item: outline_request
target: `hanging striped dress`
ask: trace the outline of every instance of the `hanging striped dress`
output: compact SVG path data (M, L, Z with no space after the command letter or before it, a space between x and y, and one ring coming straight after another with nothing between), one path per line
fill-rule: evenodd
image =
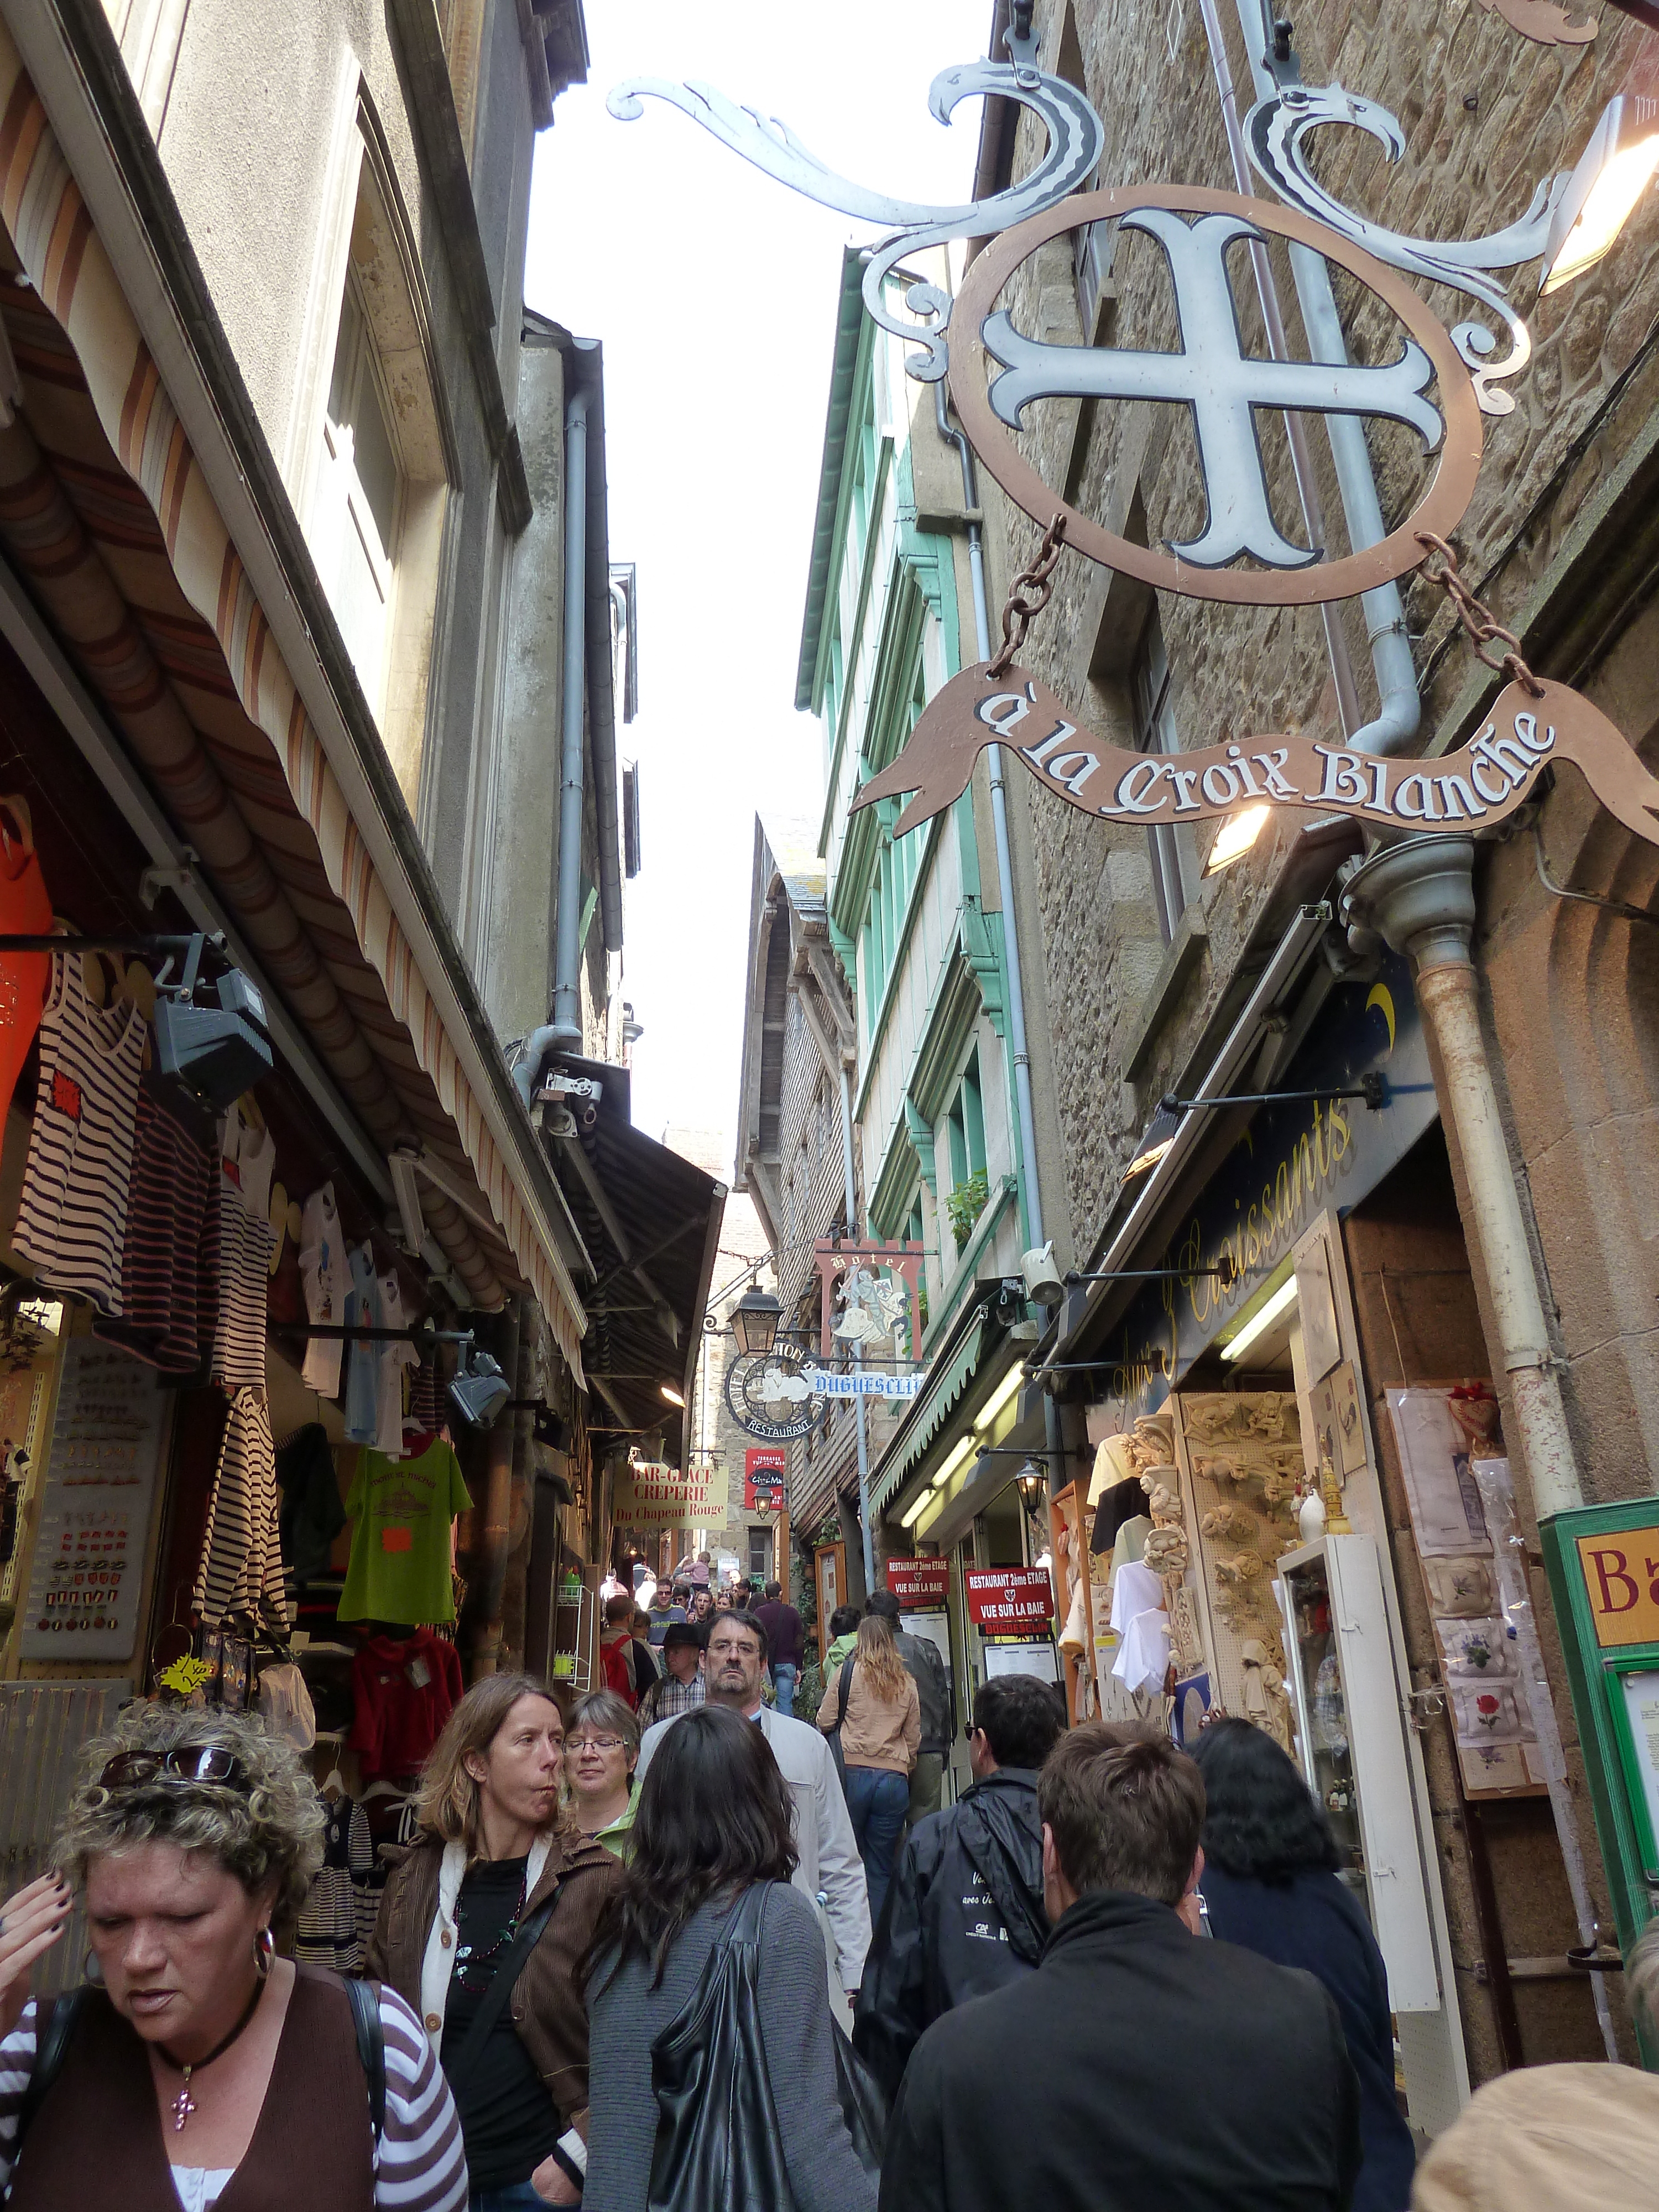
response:
M86 1297L105 1316L122 1315L122 1262L139 1081L148 1026L137 1009L101 1011L87 995L79 954L54 954L52 987L40 1023L40 1076L13 1244L33 1265L42 1284Z
M232 1399L209 1510L203 1550L192 1593L192 1606L210 1627L236 1616L251 1618L274 1632L286 1636L289 1620L280 1546L275 1455L265 1401L261 1392L243 1388Z

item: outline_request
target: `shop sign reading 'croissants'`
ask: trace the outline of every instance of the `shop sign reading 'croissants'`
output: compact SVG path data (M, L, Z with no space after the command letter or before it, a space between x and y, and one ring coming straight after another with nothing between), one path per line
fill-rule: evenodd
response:
M1442 832L1498 823L1523 805L1547 764L1570 761L1602 805L1637 836L1659 844L1659 788L1620 731L1582 695L1557 682L1506 685L1477 735L1459 750L1430 759L1382 758L1293 733L1249 736L1168 757L1118 749L1071 719L1058 697L1016 664L994 678L983 663L958 673L932 700L898 757L860 787L852 810L915 793L892 827L899 836L949 805L967 788L979 750L993 742L1007 745L1050 791L1091 816L1147 826L1220 817L1255 803L1339 814L1401 830Z

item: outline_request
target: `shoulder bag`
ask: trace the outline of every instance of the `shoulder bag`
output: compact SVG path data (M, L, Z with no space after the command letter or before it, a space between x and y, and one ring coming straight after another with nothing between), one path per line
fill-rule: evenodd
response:
M743 1893L687 2004L652 2045L652 2076L658 2115L647 2212L795 2212L796 2200L789 2183L760 2021L758 1987L760 1935L770 1883L758 1883ZM841 2028L833 2023L838 2102L860 2162L877 2175L886 2127L881 2091Z
M847 1786L846 1764L842 1738L848 1712L848 1703L855 1661L855 1655L844 1661L838 1677L838 1706L836 1721L824 1734L844 1796Z
M510 1998L517 1981L551 1917L562 1883L523 1923L514 1942L502 1958L460 2046L443 2070L459 2106L462 2085L469 2080L483 2055L491 2033Z

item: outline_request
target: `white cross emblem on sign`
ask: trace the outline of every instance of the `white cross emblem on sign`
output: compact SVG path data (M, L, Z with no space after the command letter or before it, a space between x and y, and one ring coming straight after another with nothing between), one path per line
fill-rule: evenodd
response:
M1224 256L1231 244L1264 237L1255 224L1236 213L1206 214L1190 224L1170 210L1150 206L1123 214L1119 222L1157 239L1169 262L1182 337L1181 351L1144 351L1046 343L1021 335L1005 311L988 317L981 332L986 350L1005 368L988 389L991 406L1007 426L1018 429L1024 406L1039 398L1064 396L1163 401L1187 404L1192 411L1208 506L1206 527L1198 538L1171 549L1183 562L1213 568L1244 553L1274 568L1299 568L1320 559L1323 549L1297 547L1275 523L1254 418L1255 408L1374 416L1398 421L1417 430L1430 453L1441 444L1444 426L1439 410L1422 395L1437 372L1425 350L1408 337L1400 359L1384 367L1279 361L1244 355Z

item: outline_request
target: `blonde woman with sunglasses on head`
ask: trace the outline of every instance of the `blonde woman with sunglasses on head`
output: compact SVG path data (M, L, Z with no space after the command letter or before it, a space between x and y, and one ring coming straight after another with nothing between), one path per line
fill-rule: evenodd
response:
M14 2212L276 2212L293 2204L297 2175L308 2212L461 2212L468 2186L456 2107L417 2016L384 1987L356 2000L336 1976L276 1956L276 1936L291 1923L321 1857L322 1810L298 1754L251 1717L134 1705L112 1735L88 1743L57 1851L58 1869L0 1905L0 2188ZM63 1937L76 1899L84 1905L89 1942L85 1986L56 2002L31 1996L32 1973Z

